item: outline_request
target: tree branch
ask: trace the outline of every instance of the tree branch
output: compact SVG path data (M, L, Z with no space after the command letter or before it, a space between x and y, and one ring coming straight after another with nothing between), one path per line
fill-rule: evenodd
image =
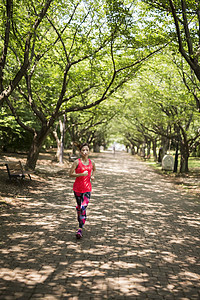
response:
M174 20L178 41L179 47L179 51L184 58L193 70L195 74L199 81L200 81L200 66L199 66L197 61L189 57L184 49L182 40L181 33L179 25L178 17L177 17L175 8L173 3L172 0L169 0L169 2L171 9Z
M46 117L45 116L41 110L38 110L38 109L33 99L32 94L31 80L31 76L26 74L25 77L27 86L28 96L27 98L25 95L24 95L28 101L29 104L34 113L35 113L42 123L45 124L47 123Z
M25 74L26 71L29 65L29 54L31 45L31 41L33 34L37 29L39 25L44 17L50 5L53 0L46 0L45 4L39 15L36 20L27 36L25 44L24 57L23 63L21 67L17 73L14 78L10 83L6 89L1 92L0 97L0 104L3 103L4 99L10 96L13 91L17 86L20 81Z
M187 17L186 12L186 5L185 0L181 0L182 10L183 19L184 29L186 37L186 41L188 46L188 52L192 60L193 60L193 49L191 39L190 32L189 30Z
M3 71L6 63L6 59L8 50L9 41L10 33L10 29L12 14L13 1L11 0L7 0L6 3L6 20L5 33L3 50L2 51L2 55L0 59L0 92L4 91L3 90ZM0 107L3 103L3 99L0 99Z

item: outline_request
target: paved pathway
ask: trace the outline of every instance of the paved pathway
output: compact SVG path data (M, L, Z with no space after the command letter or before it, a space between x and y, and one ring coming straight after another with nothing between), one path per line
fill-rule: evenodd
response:
M61 172L59 177L52 176L42 189L30 188L24 207L7 210L1 217L1 243L0 258L1 262L0 283L0 300L19 299L25 300L32 299L50 300L61 299L150 299L192 299L196 300L200 298L199 251L199 206L198 199L177 190L174 185L170 183L147 167L146 164L125 153L118 153L114 156L111 152L98 155L95 159L98 171L96 181L93 185L93 192L91 202L88 208L88 217L83 240L76 241L74 233L77 227L74 197L71 190L73 181ZM18 199L24 195L17 195Z

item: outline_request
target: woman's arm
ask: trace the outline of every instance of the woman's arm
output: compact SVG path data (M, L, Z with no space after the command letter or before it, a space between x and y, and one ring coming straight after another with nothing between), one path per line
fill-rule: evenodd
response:
M92 161L93 169L92 168L92 173L91 180L94 180L95 178L96 171L96 167L94 161Z
M72 165L72 166L69 172L69 177L75 177L86 176L88 175L88 171L84 171L83 173L75 173L75 171L78 166L79 161L77 159Z

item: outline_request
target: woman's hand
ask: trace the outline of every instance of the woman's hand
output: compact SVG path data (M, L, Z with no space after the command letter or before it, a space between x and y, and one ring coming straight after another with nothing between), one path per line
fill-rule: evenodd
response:
M84 171L82 174L81 172L82 176L87 176L88 175L88 171Z

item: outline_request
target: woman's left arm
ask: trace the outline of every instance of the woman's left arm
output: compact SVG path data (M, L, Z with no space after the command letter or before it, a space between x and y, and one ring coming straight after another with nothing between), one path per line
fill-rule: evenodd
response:
M96 167L94 161L92 161L92 165L93 167L92 171L91 180L94 180L95 178L96 171Z

